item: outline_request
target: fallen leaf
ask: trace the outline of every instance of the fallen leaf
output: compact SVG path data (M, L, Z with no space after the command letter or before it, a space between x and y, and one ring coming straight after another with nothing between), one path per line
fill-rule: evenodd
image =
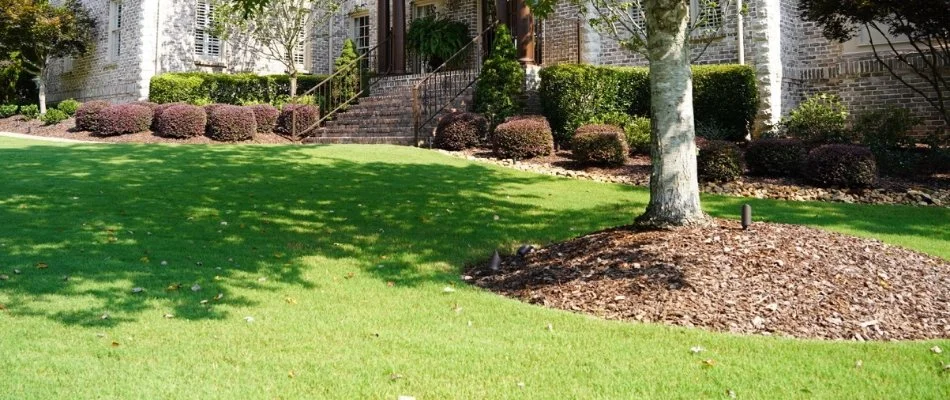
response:
M295 298L291 297L285 297L285 302L292 305L297 304L297 300Z
M146 264L150 262L149 258L146 256L144 256L140 258L140 260L141 262Z
M702 361L702 363L704 367L713 367L716 363L716 361L712 359L707 359Z
M48 264L46 263L44 263L40 262L42 263L37 263L36 266L37 269L44 269L48 268Z
M450 293L455 292L455 289L449 286L445 286L442 291L445 293Z
M180 283L173 283L166 288L167 291L176 291L180 289L181 285Z
M693 354L697 354L706 350L703 347L699 346L694 346L690 348L690 350Z
M404 377L400 374L396 373L391 373L390 376L390 380L395 381L399 379L401 379Z
M4 304L0 304L0 311L6 311L7 309L5 305Z
M258 277L258 282L263 282L267 281L267 278L265 277L260 277L259 279Z
M394 287L395 283L392 281L388 281L387 284L388 287Z
M213 299L216 301L223 299L224 296L223 293L218 293Z
M114 340L111 344L112 347L118 347L120 345L119 342L115 341Z
M194 284L191 288L192 291L196 292L201 290L201 286L198 284Z
M355 275L355 273L353 272L348 272L345 276L346 279L350 279L354 277Z
M170 319L174 318L175 316L176 315L169 313L167 313L163 315L163 318Z
M14 274L21 274L22 271L18 269L15 269L13 270Z
M110 315L107 313L103 313L100 317L100 319L105 320L110 318Z
M526 385L525 384L524 382L518 382L517 385L520 389L524 389Z
M248 323L252 323L256 320L254 318L250 316L247 316L243 319Z
M552 331L553 333L553 324L549 323L548 323L546 327L546 328L548 331Z
M942 353L942 348L936 345L930 349L933 353L938 354Z
M4 274L0 274L0 281L7 280L9 279L9 276Z
M290 370L288 373L288 377L292 379L296 377L296 374L294 370Z
M855 368L862 368L863 366L863 360L856 360L855 363Z
M209 301L206 299L202 300L199 303L203 305L208 304Z
M136 287L131 289L132 293L140 293L144 292L145 289L140 287Z
M164 260L160 262L160 265L165 266L169 265L168 264L168 262Z

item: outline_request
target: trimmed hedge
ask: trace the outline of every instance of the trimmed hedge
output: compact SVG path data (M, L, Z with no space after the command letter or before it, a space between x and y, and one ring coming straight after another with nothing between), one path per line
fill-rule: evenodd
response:
M875 158L869 149L863 146L844 144L830 144L818 147L809 152L803 167L803 175L808 179L821 186L837 186L849 188L859 188L872 186L877 182L878 172Z
M208 136L215 140L222 141L236 141L245 140L253 138L257 128L254 112L247 108L239 106L227 105L222 105L213 109L208 115Z
M575 160L585 163L592 164L621 165L626 161L629 150L624 132L618 126L600 124L598 125L584 125L578 128L572 140L572 154Z
M99 119L101 111L112 105L107 101L95 100L81 104L77 109L75 116L76 127L81 130L95 132L99 130Z
M433 146L437 148L449 150L463 150L477 145L479 141L487 136L488 128L488 120L484 117L478 114L461 111L456 111L445 116L440 120L435 132L435 136L433 140Z
M809 151L809 146L799 139L769 138L752 141L746 149L745 158L750 174L762 176L777 177L791 177L799 175L800 169Z
M272 133L275 129L280 112L276 107L266 104L258 104L256 105L247 106L254 113L257 124L257 133Z
M200 107L184 104L177 104L172 106L163 108L162 113L156 113L154 126L157 133L162 136L178 138L188 138L202 135L206 131L207 115L204 110Z
M500 158L525 159L552 154L554 147L554 141L549 123L542 117L528 116L510 118L505 122L497 126L491 138L491 142L494 154Z
M709 140L701 144L697 157L697 167L700 180L708 182L726 182L735 180L742 175L743 169L743 158L741 149L735 144L727 141Z
M575 129L584 122L600 115L615 112L645 116L650 115L650 90L648 68L607 67L564 64L542 69L540 90L541 103L544 115L548 117L559 143L568 142ZM697 123L707 123L720 126L732 133L730 140L742 140L755 118L758 108L758 93L756 88L754 68L746 65L705 65L692 67L693 74L694 112Z
M294 135L292 128L296 122L296 135L300 136L304 130L316 124L319 119L319 108L313 105L293 104L285 104L278 117L277 122L276 132L285 135ZM296 117L294 117L295 111L296 109ZM308 135L313 132L307 132Z
M168 73L157 75L151 79L149 100L158 103L183 102L200 105L211 103L242 104L259 103L277 104L289 98L289 77L284 75L228 74L218 73L189 72L185 73ZM327 75L300 75L297 79L297 95L301 95L327 78Z
M151 125L153 113L151 109L146 106L138 104L120 104L106 107L99 112L98 125L97 129L95 133L102 136L112 136L142 132L148 130Z

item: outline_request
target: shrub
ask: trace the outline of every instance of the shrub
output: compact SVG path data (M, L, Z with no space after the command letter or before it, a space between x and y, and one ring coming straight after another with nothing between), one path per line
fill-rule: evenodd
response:
M253 138L257 129L255 117L253 111L245 107L228 105L223 105L213 109L208 115L208 136L215 140L222 141L236 141L245 140Z
M278 117L280 113L275 107L267 104L256 104L258 105L247 106L254 113L257 124L257 133L272 133L275 129Z
M228 106L228 104L218 103L212 103L214 104L209 104L202 106L202 107L206 113L206 114L210 116L215 110L221 107Z
M559 143L567 140L578 126L599 115L615 112L637 115L650 115L649 77L647 68L625 68L562 64L541 69L540 99L544 115L548 117ZM758 110L758 95L753 67L744 65L692 66L694 89L693 103L697 124L713 123L730 133L729 139L737 141L745 137L748 127L752 125Z
M17 114L19 106L12 104L7 105L0 105L0 118L5 118L13 116Z
M160 104L148 101L134 101L126 104L140 105L149 108L154 114L154 112Z
M39 116L40 120L46 125L54 125L59 123L69 118L69 116L64 112L58 109L49 109L46 113Z
M868 187L874 185L877 179L878 173L874 156L868 148L863 146L843 144L830 144L817 147L810 151L806 159L803 169L804 176L815 183L822 186L838 186L850 188Z
M136 104L120 104L106 107L99 112L98 124L98 128L94 133L104 136L111 136L136 133L140 132L147 131L151 125L153 115L152 110L145 106Z
M651 126L649 118L632 116L622 112L610 112L593 117L584 123L587 124L604 124L617 126L621 128L625 135L628 147L631 153L638 154L648 154L651 146L650 133Z
M206 131L207 115L202 107L184 104L178 104L163 108L162 112L157 114L154 125L157 133L163 136L179 138L187 138L201 135Z
M20 106L20 111L19 109L20 114L24 116L28 120L36 119L39 115L39 108L36 104L26 105Z
M920 119L914 116L908 109L891 107L863 113L856 118L853 125L854 136L861 138L861 142L874 150L881 149L888 149L913 145L915 141L908 134L914 127L920 123Z
M513 40L507 27L501 24L496 31L491 55L484 61L474 93L474 111L483 114L493 128L495 126L508 117L520 111L522 107L521 97L525 80L524 70L516 58L516 51Z
M696 122L695 127L695 135L710 140L718 140L734 142L743 141L745 137L743 136L737 136L736 131L727 129L715 122Z
M179 103L166 103L158 104L153 110L153 121L152 130L158 132L157 126L157 122L160 118L162 113L167 109L173 106L186 104L188 103L183 103L177 102Z
M282 109L278 118L276 132L286 135L295 135L299 137L308 135L313 132L303 132L307 129L316 124L319 120L319 108L313 105L291 104L286 104ZM296 114L296 120L294 126L294 114ZM296 130L292 129L296 125Z
M736 144L725 141L710 140L702 145L699 149L697 157L697 166L699 178L704 181L712 181L723 182L732 181L738 178L743 173L743 159L741 150Z
M621 165L626 161L629 150L624 132L617 126L600 124L602 125L584 125L578 128L572 140L572 152L574 159L583 163L614 165Z
M69 116L74 116L79 107L81 103L73 99L67 99L62 101L57 105L57 109L63 112Z
M853 138L846 126L848 112L838 96L821 93L808 98L780 122L780 129L788 136L800 139L804 141L818 144L837 143L850 143Z
M533 118L527 117L508 121L498 125L492 135L491 142L495 155L500 158L525 159L552 153L554 144L550 126L546 120L539 118Z
M798 175L802 164L807 156L809 148L805 143L798 139L769 138L752 141L746 149L745 160L751 174L755 175L775 177L789 177Z
M457 111L444 116L439 122L434 135L433 146L437 148L449 150L461 150L475 146L479 141L487 136L488 128L488 122L485 118L478 114L460 111Z
M97 132L99 125L100 112L111 105L109 102L105 101L96 100L83 103L78 107L75 115L77 128L86 131Z
M241 104L263 103L274 104L280 99L289 96L289 77L284 75L227 74L219 73L187 72L185 73L165 73L153 77L150 82L150 101L158 103L185 102L190 104L201 105L214 103ZM297 95L304 93L325 79L327 75L297 75Z

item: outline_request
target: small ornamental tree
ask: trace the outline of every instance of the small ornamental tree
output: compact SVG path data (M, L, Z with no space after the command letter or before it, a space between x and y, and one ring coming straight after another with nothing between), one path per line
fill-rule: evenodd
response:
M505 25L499 25L490 56L484 62L479 76L474 95L474 101L475 111L484 115L493 128L508 117L517 114L521 109L521 99L525 78L524 70L516 58L516 51L513 40L508 29Z
M360 89L360 66L353 63L359 58L355 44L350 38L344 41L340 56L334 61L334 73L340 72L334 79L332 89L332 99L331 104L342 104L355 97L358 93Z

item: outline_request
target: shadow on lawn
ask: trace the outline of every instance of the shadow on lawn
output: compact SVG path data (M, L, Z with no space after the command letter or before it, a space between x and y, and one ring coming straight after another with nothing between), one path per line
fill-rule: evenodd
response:
M532 205L540 195L510 189L554 178L513 174L473 164L415 163L387 155L363 157L358 149L345 154L348 159L329 157L341 152L312 147L104 146L77 145L68 147L34 146L23 149L0 149L0 159L5 160L0 189L0 272L12 275L10 281L0 282L0 292L11 299L7 307L13 314L42 315L68 325L113 325L132 319L154 306L150 302L169 302L176 316L193 319L224 318L216 308L198 304L220 292L225 296L219 303L238 306L254 305L252 301L232 293L237 286L276 291L282 283L313 289L324 283L305 278L312 265L340 259L358 266L365 273L398 286L457 281L463 263L489 255L493 248L514 246L518 241L571 236L563 227L572 225L577 233L596 229L631 205L602 205L594 209L555 210ZM51 312L48 305L31 306L48 295L70 296L90 306ZM110 310L123 315L101 320L102 312ZM329 266L333 274L344 277L343 266ZM393 148L401 156L420 150ZM196 282L203 287L198 293L188 289ZM388 148L366 147L370 151L385 152ZM176 282L182 284L178 290L165 289ZM143 293L132 294L134 287L146 288ZM10 272L15 268L23 270L19 276Z

